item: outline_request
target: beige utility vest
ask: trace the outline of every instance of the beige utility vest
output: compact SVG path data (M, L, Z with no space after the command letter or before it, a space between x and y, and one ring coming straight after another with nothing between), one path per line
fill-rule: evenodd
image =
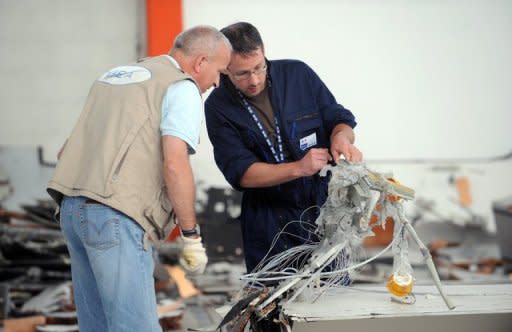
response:
M176 67L167 56L148 58L134 65L114 68L95 81L91 88L84 108L75 127L72 132L57 164L54 175L48 185L47 191L59 205L63 196L84 196L111 207L125 214L137 222L153 240L163 240L173 215L163 177L163 159L160 126L162 101L168 87L175 82L192 78Z

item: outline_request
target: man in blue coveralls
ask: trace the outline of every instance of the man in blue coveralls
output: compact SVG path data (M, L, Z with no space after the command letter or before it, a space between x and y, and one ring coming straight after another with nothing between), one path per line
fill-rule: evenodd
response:
M228 182L236 189L243 192L241 212L241 222L246 266L248 271L253 270L269 251L274 237L291 221L301 220L306 223L314 223L320 209L307 209L312 206L322 206L327 196L328 177L321 177L317 174L330 160L338 161L341 155L349 161L358 162L362 161L362 154L354 145L354 128L356 124L353 114L338 103L326 86L309 66L298 60L266 60L264 53L264 46L258 30L250 23L240 22L226 27L220 31L231 41L233 49L230 63L226 75L222 75L220 86L211 93L205 104L206 122L209 136L214 148L215 161ZM273 255L289 248L303 243L310 235L300 223L289 223L268 255Z

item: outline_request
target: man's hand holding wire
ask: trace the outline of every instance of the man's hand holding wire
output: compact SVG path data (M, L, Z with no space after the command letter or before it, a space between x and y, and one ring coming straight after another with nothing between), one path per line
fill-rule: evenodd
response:
M357 163L363 161L363 154L358 148L353 145L352 141L349 136L343 131L338 131L331 139L331 146L330 151L335 162L337 162L342 154L346 160L352 162Z

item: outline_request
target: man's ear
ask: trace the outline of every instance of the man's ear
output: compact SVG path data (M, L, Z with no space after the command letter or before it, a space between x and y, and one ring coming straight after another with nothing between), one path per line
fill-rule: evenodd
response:
M199 73L201 72L201 67L205 65L208 61L208 57L205 55L200 55L195 58L193 69L194 69L194 72Z

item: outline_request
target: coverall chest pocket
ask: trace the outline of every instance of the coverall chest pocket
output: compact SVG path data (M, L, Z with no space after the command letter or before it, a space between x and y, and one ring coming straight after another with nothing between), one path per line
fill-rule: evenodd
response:
M296 114L288 119L290 133L290 137L293 149L302 157L308 149L321 147L324 143L324 131L322 125L322 121L319 112L314 111L312 112L303 112L299 114Z

